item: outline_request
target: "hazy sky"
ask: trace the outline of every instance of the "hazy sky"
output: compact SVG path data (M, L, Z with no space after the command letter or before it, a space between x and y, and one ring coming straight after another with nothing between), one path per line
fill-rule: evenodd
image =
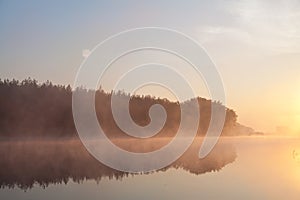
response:
M295 131L300 131L300 76L300 2L296 0L268 1L251 0L247 1L120 1L28 1L1 0L0 5L0 78L10 78L23 79L30 76L40 81L50 80L55 83L66 84L72 84L77 70L83 59L82 54L83 49L90 49L109 36L130 28L149 26L165 27L177 30L187 34L203 45L218 67L225 85L228 106L237 111L241 123L251 126L258 130L267 131L275 131L277 126L289 127Z

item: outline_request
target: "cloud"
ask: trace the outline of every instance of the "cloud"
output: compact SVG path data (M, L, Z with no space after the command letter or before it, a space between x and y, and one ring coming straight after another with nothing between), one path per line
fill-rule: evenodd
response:
M201 26L198 30L202 42L218 42L227 40L236 42L242 45L246 45L271 54L292 53L300 53L300 2L291 0L283 1L266 1L252 0L254 1L224 2L224 7L223 5L224 12L231 16L232 24L224 24L208 26Z
M204 26L206 27L202 27L197 30L198 32L202 37L202 38L206 38L206 42L209 41L213 41L213 40L229 38L232 39L239 40L239 42L241 42L248 43L251 39L251 35L246 31L237 27L221 26Z
M230 5L232 6L227 7L229 12L233 15L239 24L239 28L248 32L252 37L257 46L273 52L282 53L295 53L300 52L300 4L296 1L291 0L283 1L264 1L254 0L252 1L243 1Z

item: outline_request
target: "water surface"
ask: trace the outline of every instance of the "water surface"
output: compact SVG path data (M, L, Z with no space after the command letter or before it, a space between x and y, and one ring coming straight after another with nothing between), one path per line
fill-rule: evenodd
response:
M182 157L171 165L152 173L142 174L133 174L117 171L103 165L93 158L78 141L53 141L1 142L0 149L1 158L0 165L0 199L7 199L138 199L300 199L300 138L261 137L231 137L220 139L218 144L207 158L199 160L198 151L201 144L201 139L194 143ZM115 141L122 147L129 150L138 151L140 147L133 145L134 141ZM166 141L157 141L148 145L143 145L144 151L152 150Z

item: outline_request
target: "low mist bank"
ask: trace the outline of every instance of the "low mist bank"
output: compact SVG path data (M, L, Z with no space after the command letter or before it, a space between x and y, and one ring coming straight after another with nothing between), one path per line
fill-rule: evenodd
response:
M79 140L67 140L65 141L49 141L5 142L0 142L0 188L12 188L17 187L26 190L32 188L35 184L45 188L51 184L65 184L72 180L77 183L81 183L86 180L93 180L100 182L104 178L121 180L126 177L132 175L137 175L132 173L118 171L105 166L90 155ZM199 159L198 155L202 140L195 140L185 153L180 158L170 165L157 171L165 171L171 168L182 169L196 175L220 170L226 165L235 161L237 156L234 148L229 142L219 141L218 143L209 155L203 159ZM165 143L169 141L168 139L157 138L146 144L137 142L133 140L124 139L114 140L120 147L128 151L135 152L135 151L142 152L152 151L159 148Z
M91 91L83 89L77 89L73 92L70 86L54 85L49 81L39 85L36 80L28 79L22 81L12 80L0 80L0 139L12 139L16 138L21 139L35 138L38 139L45 138L78 138L73 119L72 110L72 93L78 91L89 94ZM180 123L180 106L184 105L188 107L190 101L180 102L171 102L166 99L162 99L149 96L140 96L136 95L132 96L128 94L120 92L106 92L100 89L95 92L95 104L98 120L102 128L109 138L131 138L118 127L113 118L110 105L112 94L116 95L119 100L118 109L124 109L128 106L122 103L123 99L130 97L129 109L132 118L136 124L143 126L147 125L150 121L149 114L149 108L155 104L160 104L165 108L167 115L167 119L165 124L161 131L155 137L172 137L175 135ZM222 134L226 136L239 135L248 135L255 134L253 129L240 125L237 121L237 115L233 110L226 108L226 119ZM214 104L224 107L221 103L198 97L197 99L200 111L200 120L197 133L198 136L204 136L208 128L211 116L211 105Z

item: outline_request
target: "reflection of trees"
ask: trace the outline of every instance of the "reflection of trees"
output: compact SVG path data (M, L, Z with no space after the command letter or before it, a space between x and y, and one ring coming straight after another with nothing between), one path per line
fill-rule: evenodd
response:
M230 144L226 144L227 143L221 140L222 141L218 143L210 153L209 155L202 159L198 157L201 144L200 140L196 142L194 141L189 150L184 153L181 157L170 166L171 167L178 169L179 168L183 169L193 174L199 175L204 173L217 171L221 170L224 166L230 163L234 162L237 156L235 150L235 148Z
M81 182L87 179L92 179L98 181L105 177L119 179L130 174L114 170L101 164L90 155L77 139L66 140L77 137L72 115L72 91L70 86L53 85L50 81L39 85L36 80L28 79L23 81L11 80L0 80L0 139L3 139L0 143L0 187L19 187L23 189L31 188L36 183L46 188L50 183L66 183L71 179L76 182ZM146 125L150 121L148 113L150 107L154 104L161 104L167 111L167 120L161 132L152 138L139 141L124 134L118 127L113 119L110 104L112 93L118 97L118 109L124 109L128 106L124 102L129 95L122 92L108 93L100 89L96 93L96 112L101 126L113 141L122 148L135 152L146 152L155 150L165 145L169 142L167 138L175 135L180 121L180 106L184 105L189 110L194 109L189 101L179 103L148 96L131 96L129 108L133 120L140 125ZM184 155L170 166L161 170L163 171L171 168L181 168L195 174L218 170L234 160L236 156L232 149L219 145L204 159L198 160L199 145L193 144ZM210 119L211 104L221 104L198 97L201 118L199 124L198 135L205 135ZM222 135L228 135L237 124L235 112L226 108L226 120ZM81 88L75 91L88 94L90 91ZM48 142L54 138L60 138L60 141ZM152 139L160 140L153 143ZM19 142L24 139L28 141ZM42 141L37 142L40 138Z
M39 85L36 80L27 79L20 82L16 80L9 81L9 80L0 81L0 137L7 137L75 137L77 136L72 115L72 91L70 86L53 85L50 81ZM138 125L145 125L149 123L149 118L148 111L151 106L158 103L164 106L168 115L166 123L163 129L157 136L173 136L178 128L180 120L180 104L177 102L171 102L165 99L161 99L148 96L131 96L129 108L133 119ZM128 106L122 101L129 95L122 92L108 93L101 89L96 91L96 106L97 116L102 127L111 137L124 137L124 133L120 130L113 119L110 107L110 102L112 94L116 95L119 100L118 109L124 109ZM209 125L211 112L211 103L221 105L217 102L212 102L203 98L198 98L201 118L199 124L198 135L204 135ZM226 109L226 120L222 135L228 135L232 134L232 130L236 125L237 116L233 110ZM190 101L180 103L191 110ZM77 92L89 93L90 91L83 89L76 89Z
M0 187L18 187L25 190L33 187L34 183L46 188L50 184L58 184L67 183L70 179L78 183L82 182L89 179L96 180L98 183L103 178L115 179L119 180L131 174L112 169L102 164L93 158L86 150L79 140L49 141L28 141L22 142L12 141L0 143ZM200 174L213 171L218 171L227 164L232 162L236 159L236 154L232 146L220 142L206 158L199 160L198 154L201 143L200 138L197 138L197 142L194 142L191 146L179 159L169 166L158 171L165 171L170 168L181 168L195 174ZM159 139L154 139L149 146L142 145L134 140L130 141L122 139L116 143L126 143L122 146L128 150L132 150L133 148L137 151L142 148L147 151L159 148L159 143L164 143L170 140L161 138Z

